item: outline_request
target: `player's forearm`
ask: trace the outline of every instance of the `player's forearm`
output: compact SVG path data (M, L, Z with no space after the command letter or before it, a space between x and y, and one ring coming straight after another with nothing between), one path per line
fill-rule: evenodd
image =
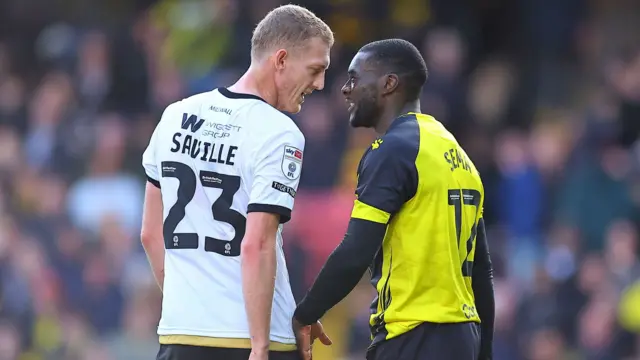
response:
M330 256L305 297L298 306L294 315L296 319L304 325L312 324L318 320L330 309L347 296L360 280L367 268L371 263L382 243L386 230L386 224L377 223L365 220L351 218L346 235L341 243Z
M481 343L480 360L487 360L492 359L492 348L494 327L495 305L492 280L488 277L476 278L474 276L474 292L478 314L481 320Z
M493 281L493 271L488 246L486 232L483 219L478 226L477 247L473 271L472 287L474 294L476 306L481 322L481 343L480 360L487 360L492 359L492 347L494 327L495 309L495 303Z
M144 232L141 236L142 243L153 273L155 279L161 291L163 291L164 275L164 261L165 251L163 239L155 236L146 235Z
M274 292L276 267L276 261L275 246L245 246L242 250L242 282L243 292L251 339L252 348L255 350L267 350L269 345L269 339L271 315Z

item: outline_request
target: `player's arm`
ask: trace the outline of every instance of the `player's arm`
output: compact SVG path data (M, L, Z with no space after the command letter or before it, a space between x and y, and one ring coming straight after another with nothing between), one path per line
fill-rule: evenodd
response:
M257 152L249 204L246 230L241 249L242 285L252 344L252 351L259 352L267 351L270 342L269 335L276 269L276 233L279 225L290 219L301 170L304 145L304 138L299 131L290 130L276 134L266 139L262 148Z
M417 152L417 147L401 139L390 138L384 140L380 147L371 151L363 161L360 171L356 193L358 197L355 203L345 236L340 244L331 254L308 292L297 308L294 316L297 321L304 325L312 324L350 293L357 284L371 263L382 244L390 217L398 211L404 203L415 195L417 184L417 173L414 163Z
M350 221L345 235L342 241L329 257L310 289L298 306L294 315L295 319L303 325L311 325L320 319L325 313L348 295L357 284L371 263L382 243L386 229L387 224L364 219L360 219L352 217Z
M276 269L275 238L280 219L279 214L259 211L248 213L246 231L242 245L242 286L251 339L252 351L259 353L268 351L269 344L270 324Z
M158 130L157 127L152 136L149 144L143 155L143 166L147 177L141 234L141 241L156 280L161 290L163 290L164 270L164 258L165 252L162 228L163 226L163 209L159 178L159 174L155 159L155 150Z
M163 289L164 271L164 257L165 253L162 229L163 222L161 190L150 182L147 182L146 186L141 235L141 241L152 269L155 278L162 292Z
M493 273L485 227L484 220L481 218L478 224L478 231L476 241L476 249L472 274L472 286L474 294L476 306L481 322L481 347L479 360L488 360L492 359L492 346L494 326L495 309L495 305L493 281Z

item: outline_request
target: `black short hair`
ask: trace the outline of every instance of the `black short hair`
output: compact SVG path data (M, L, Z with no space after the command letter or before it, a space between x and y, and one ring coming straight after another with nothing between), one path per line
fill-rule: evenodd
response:
M408 101L417 100L420 96L422 88L427 81L428 73L427 67L424 59L421 53L413 44L406 40L394 38L372 42L362 47L358 52L369 53L372 57L368 60L372 60L381 65L386 71L395 72L401 79L401 85L404 89Z

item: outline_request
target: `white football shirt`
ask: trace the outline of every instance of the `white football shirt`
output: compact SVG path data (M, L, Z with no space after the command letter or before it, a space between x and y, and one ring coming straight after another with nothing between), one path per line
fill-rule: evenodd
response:
M255 211L279 214L282 224L290 219L301 171L305 138L292 120L256 96L231 92L223 87L210 92L199 94L169 105L161 117L143 157L143 164L148 180L161 189L164 211L165 271L162 314L158 329L158 335L190 335L220 338L250 338L242 291L240 244L244 236L247 212ZM277 268L270 335L272 341L288 344L296 343L290 324L295 306L282 247L281 225L277 233Z

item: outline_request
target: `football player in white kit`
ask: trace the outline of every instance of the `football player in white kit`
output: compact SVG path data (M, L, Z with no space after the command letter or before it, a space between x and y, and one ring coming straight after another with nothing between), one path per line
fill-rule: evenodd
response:
M295 335L290 322L296 305L292 295L282 247L281 225L290 219L304 158L304 137L292 120L279 111L298 113L306 95L322 89L334 39L330 28L310 11L296 5L285 5L271 11L254 29L251 46L251 65L245 74L232 86L196 95L169 105L164 112L143 155L143 164L147 177L143 222L141 238L155 277L163 293L162 314L158 329L160 341L159 360L198 360L202 359L251 360L310 358L310 339L318 336L323 343L331 344L318 322Z

